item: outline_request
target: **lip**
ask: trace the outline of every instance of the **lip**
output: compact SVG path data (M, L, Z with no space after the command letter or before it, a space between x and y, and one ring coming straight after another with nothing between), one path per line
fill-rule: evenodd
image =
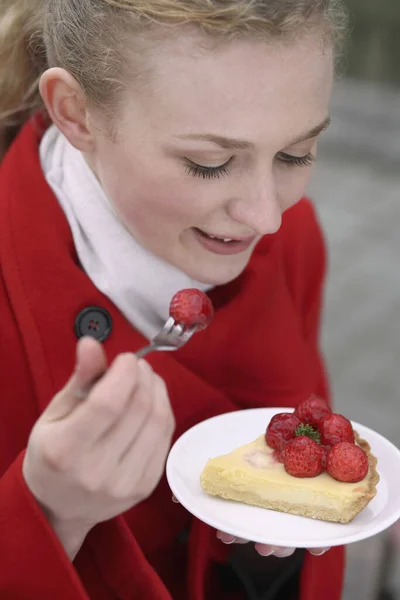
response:
M231 238L234 240L230 242L224 242L217 239L212 239L204 232L197 228L193 228L194 235L199 243L206 249L217 254L228 255L232 255L241 253L247 250L257 237L255 235L244 238ZM223 236L217 236L222 238ZM230 236L225 236L227 238Z

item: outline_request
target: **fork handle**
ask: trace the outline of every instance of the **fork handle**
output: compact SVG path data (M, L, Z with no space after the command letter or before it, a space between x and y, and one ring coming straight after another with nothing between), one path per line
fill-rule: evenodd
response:
M143 358L148 354L153 351L157 349L157 344L150 343L150 344L137 351L135 354L138 359Z

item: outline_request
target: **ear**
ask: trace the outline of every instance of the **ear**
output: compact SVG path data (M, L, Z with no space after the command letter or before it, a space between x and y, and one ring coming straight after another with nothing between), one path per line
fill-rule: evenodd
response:
M65 69L59 68L49 68L42 76L40 82L40 92L50 117L53 122L74 147L83 152L90 152L94 146L94 138L92 132L90 131L87 104L87 100L82 88L77 80L69 73Z

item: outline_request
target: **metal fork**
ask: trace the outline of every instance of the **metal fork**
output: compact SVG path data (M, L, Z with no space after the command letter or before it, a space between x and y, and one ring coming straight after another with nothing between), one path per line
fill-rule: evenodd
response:
M175 321L171 316L159 333L152 339L150 343L135 353L138 358L142 358L153 351L174 351L186 344L197 330L196 326L186 329L181 324L175 324ZM78 399L85 399L91 391L91 389L97 381L95 380L90 384L90 388L76 392L75 395Z
M167 321L159 333L151 340L150 344L137 351L135 355L139 358L142 358L153 351L172 351L180 348L189 341L197 329L196 325L186 330L181 324L175 324L175 320L171 317Z

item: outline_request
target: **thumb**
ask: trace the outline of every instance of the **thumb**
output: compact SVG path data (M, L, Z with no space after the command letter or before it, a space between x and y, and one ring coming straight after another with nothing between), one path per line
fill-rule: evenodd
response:
M76 350L76 364L75 369L71 377L64 387L54 398L47 408L44 414L47 420L54 421L62 419L69 415L82 401L86 396L93 384L104 374L107 369L107 359L102 345L94 339L89 337L85 337L79 340Z

